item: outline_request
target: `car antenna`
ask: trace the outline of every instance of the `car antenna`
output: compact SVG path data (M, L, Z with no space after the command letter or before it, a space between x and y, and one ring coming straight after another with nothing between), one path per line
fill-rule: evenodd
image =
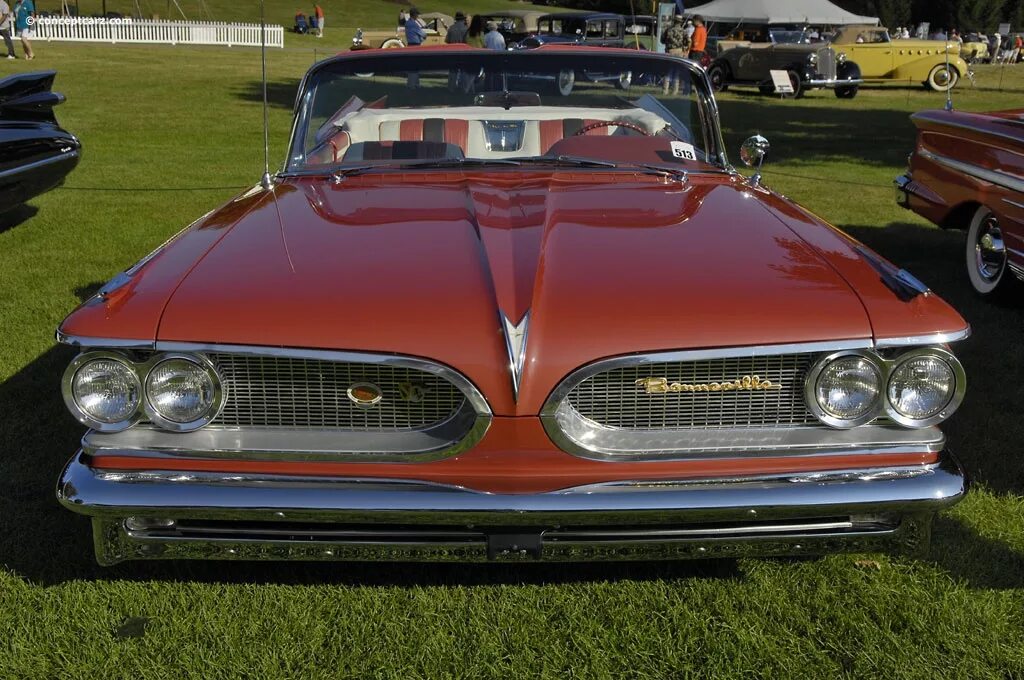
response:
M945 54L947 86L946 93L947 97L945 107L946 111L953 111L952 89L949 60L949 41L947 36L945 48Z
M266 0L260 0L260 26L261 48L262 87L264 166L264 171L262 175L260 185L266 190L270 190L273 184L269 170L269 130L266 59L266 28L264 6Z

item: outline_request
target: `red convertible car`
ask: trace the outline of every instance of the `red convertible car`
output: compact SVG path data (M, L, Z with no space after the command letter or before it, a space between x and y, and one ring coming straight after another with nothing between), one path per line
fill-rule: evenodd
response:
M353 560L668 559L919 549L927 544L932 515L963 497L966 477L937 426L957 409L965 391L964 372L948 345L968 335L966 321L920 282L809 212L733 170L723 147L715 101L702 69L682 59L628 50L553 47L507 52L441 47L351 53L314 64L298 91L288 160L278 174L204 217L102 288L60 324L58 339L81 350L62 378L66 406L89 429L59 480L58 497L68 509L92 517L98 561L168 558ZM558 73L596 67L682 81L681 96L661 97L661 88L583 82L567 96L558 95ZM743 160L758 166L768 143L757 136L743 145Z
M1002 293L1013 288L1024 275L1024 109L989 113L974 113L940 110L923 111L911 117L918 129L917 147L910 157L908 172L896 179L898 202L940 226L967 230L965 259L968 276L974 289L982 295Z

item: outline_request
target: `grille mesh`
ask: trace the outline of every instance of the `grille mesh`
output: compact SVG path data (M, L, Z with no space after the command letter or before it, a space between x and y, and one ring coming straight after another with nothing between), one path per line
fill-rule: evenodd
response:
M207 355L214 363L227 390L227 401L221 413L212 423L223 426L304 427L368 431L394 431L423 429L447 420L459 410L465 398L458 389L444 378L411 368L372 364L346 363L309 359L212 353ZM371 408L360 408L349 399L346 392L349 387L359 382L368 382L382 389L383 399Z
M831 48L825 48L818 51L817 72L821 77L831 79L836 77L837 71L835 56L835 51Z
M618 368L588 378L574 388L568 396L569 403L583 416L603 426L626 429L661 430L799 426L819 423L804 405L803 391L804 379L813 359L813 354L804 354L726 358L697 361L648 364ZM644 387L635 384L641 378L667 378L669 383L700 384L716 382L730 382L754 375L782 386L779 390L647 393Z

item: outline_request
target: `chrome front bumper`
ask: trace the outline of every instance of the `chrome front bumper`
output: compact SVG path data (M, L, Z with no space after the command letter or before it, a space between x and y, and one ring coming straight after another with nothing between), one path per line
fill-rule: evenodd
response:
M92 517L97 561L106 565L134 559L179 559L457 561L536 559L569 561L675 559L887 551L916 552L927 547L932 514L958 502L967 490L963 469L953 456L944 452L936 465L696 481L604 483L545 493L514 495L482 493L455 487L408 481L254 476L158 471L108 471L89 468L77 454L62 473L56 494L66 508Z
M861 79L836 79L829 78L825 79L810 79L804 82L807 85L813 87L822 87L831 88L855 85L859 85L865 82Z

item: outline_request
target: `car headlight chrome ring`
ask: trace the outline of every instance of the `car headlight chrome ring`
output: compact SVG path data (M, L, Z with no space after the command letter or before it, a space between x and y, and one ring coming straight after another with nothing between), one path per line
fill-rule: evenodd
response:
M886 381L885 396L886 414L894 421L906 427L919 428L931 426L947 419L960 406L967 386L963 367L953 354L942 348L931 347L911 350L898 356L892 364Z
M178 432L193 431L206 425L218 416L225 402L225 391L219 375L211 362L203 355L175 354L165 354L158 357L151 363L144 382L144 393L143 408L147 417L156 425L162 428Z
M133 426L141 417L140 408L143 397L142 385L134 364L127 356L118 352L104 351L90 351L77 356L66 369L62 379L62 393L66 406L79 421L92 429L102 432L118 432Z
M872 352L856 350L834 352L822 358L811 367L805 381L805 401L808 408L821 422L834 428L849 429L869 422L883 413L884 390L887 372L881 359Z
M818 60L818 56L816 52L812 52L808 54L807 60L808 64L813 66L817 64Z

